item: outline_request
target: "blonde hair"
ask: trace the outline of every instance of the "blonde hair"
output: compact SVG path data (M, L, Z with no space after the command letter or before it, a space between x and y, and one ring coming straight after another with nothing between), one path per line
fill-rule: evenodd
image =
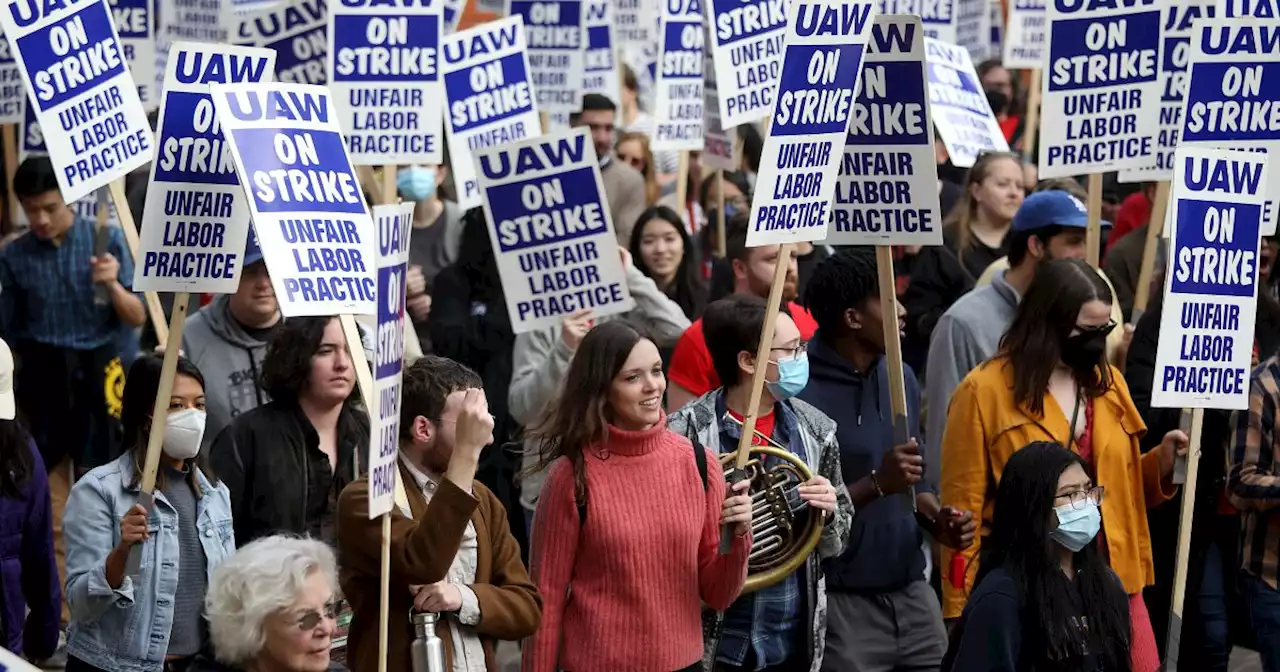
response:
M661 192L656 177L656 170L648 136L644 133L632 132L627 132L622 134L615 145L615 150L623 144L630 141L638 142L645 165L642 175L645 181L646 189L646 207L653 206L659 199Z
M1010 152L986 152L979 155L972 167L968 169L960 198L944 221L944 227L954 228L956 235L956 255L963 265L965 254L972 240L972 223L977 215L977 203L972 194L973 187L985 181L990 175L993 165L999 160L1012 160L1021 172L1022 163L1018 155Z

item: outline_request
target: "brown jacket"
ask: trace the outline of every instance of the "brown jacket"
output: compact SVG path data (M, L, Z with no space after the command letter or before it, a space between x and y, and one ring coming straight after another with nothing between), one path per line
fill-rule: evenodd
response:
M505 508L486 486L473 482L474 498L446 479L428 504L418 487L405 487L413 519L405 518L396 507L392 513L387 670L411 671L410 648L414 635L409 616L413 604L408 586L434 583L444 580L458 550L468 521L473 522L477 533L477 562L475 583L471 585L480 606L481 622L476 628L485 650L487 670L497 672L494 650L496 640L519 640L535 633L540 622L541 600L522 563L519 546L509 530ZM363 477L347 486L339 498L337 533L341 588L354 613L349 631L347 662L353 672L377 672L378 656L379 585L382 523L380 519L368 520L368 481ZM444 643L447 669L452 669L452 643L448 623L442 619L435 630ZM398 476L407 484L415 483L402 464Z

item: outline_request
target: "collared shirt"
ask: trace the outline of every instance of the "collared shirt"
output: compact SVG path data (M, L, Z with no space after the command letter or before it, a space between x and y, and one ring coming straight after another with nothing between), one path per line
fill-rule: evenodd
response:
M741 666L747 658L748 650L755 650L756 670L784 663L795 653L799 630L803 628L805 604L804 584L798 572L793 573L777 584L741 597L734 602L725 613L717 660L728 665ZM795 415L786 403L775 403L775 418L772 439L806 462L806 453ZM737 423L721 423L721 452L735 451L742 433ZM726 410L722 394L717 403L717 417L723 417ZM767 458L766 468L778 464L778 458ZM801 655L808 655L807 650L800 650Z
M95 240L95 222L90 219L77 216L60 245L56 245L27 232L0 251L0 323L6 337L32 340L43 344L77 350L90 350L111 343L117 337L121 323L112 304L98 305L94 304L95 286L89 261L94 254ZM131 288L134 271L132 256L118 227L108 227L108 250L119 262L118 281L126 288Z
M478 558L477 533L473 522L468 522L459 550L448 571L445 580L458 588L461 598L461 605L454 618L447 619L452 637L453 657L453 672L487 672L484 647L474 629L480 622L481 616L477 597L470 587L475 581ZM401 460L428 502L432 499L438 488L438 483L413 465L410 461L401 456Z
M1242 512L1241 549L1241 567L1275 589L1280 590L1280 501L1280 437L1277 410L1280 406L1280 358L1273 356L1254 371L1251 379L1248 410L1233 413L1233 430L1229 463L1227 491L1231 503Z

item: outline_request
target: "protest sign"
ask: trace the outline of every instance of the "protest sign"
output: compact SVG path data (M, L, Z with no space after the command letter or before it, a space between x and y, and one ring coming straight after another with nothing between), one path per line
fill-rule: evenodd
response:
M937 172L926 82L923 31L919 18L907 15L878 15L875 20L848 131L835 194L834 217L825 242L832 245L942 245L942 225L937 186Z
M160 0L161 37L166 40L223 43L228 41L228 31L230 19L229 0ZM168 50L158 49L156 55L166 54Z
M1203 19L1195 22L1182 119L1181 146L1203 146L1264 151L1271 156L1280 156L1280 20L1239 17L1231 19ZM1263 236L1275 233L1278 213L1277 200L1280 196L1280 170L1269 170L1267 197L1263 210Z
M48 154L40 124L35 116L35 108L32 103L22 104L22 119L18 129L18 162L20 163L30 156L37 155L44 156ZM90 193L68 204L77 216L96 220L99 203L99 192ZM108 213L107 224L114 226L119 225L114 206L107 200ZM20 229L30 226L23 208L17 208L17 224Z
M629 311L635 303L630 295L589 129L580 128L542 138L531 138L507 145L477 149L476 160L485 213L514 333L521 333L561 324L564 317L576 311L589 308L595 318Z
M1003 0L992 0L989 2L990 16L989 26L990 28L990 54L994 57L999 57L1003 50L1004 14Z
M955 44L968 50L973 61L981 62L992 56L991 43L990 6L988 0L954 0L956 19L956 35Z
M343 0L332 8L328 33L328 81L339 114L351 160L357 165L438 164L443 162L441 83L439 68L439 47L441 39L441 0Z
M405 321L406 277L414 203L404 203L396 205L381 205L373 208L377 240L377 294L375 364L373 374L377 410L373 417L367 464L369 476L369 504L368 517L372 519L391 511L394 505L397 473L402 378L405 349Z
M1175 152L1172 197L1174 221L1154 377L1152 407L1189 408L1247 409L1255 325L1262 212L1268 168L1265 154L1182 146Z
M887 14L907 14L921 17L926 37L949 43L956 43L956 22L957 2L968 2L973 0L880 0L878 4L878 13Z
M653 151L701 150L703 146L703 72L704 34L701 0L664 0L659 29L661 50L656 89L656 105L654 109L654 124L650 144Z
M519 16L523 18L528 45L527 50L538 110L553 115L567 115L580 110L583 91L585 48L583 21L583 2L579 0L510 0L509 16Z
M177 41L172 47L157 131L158 159L152 162L140 235L140 250L133 281L134 291L204 292L233 293L238 288L244 250L250 226L250 213L246 195L238 180L229 148L217 120L208 86L214 83L239 83L271 81L275 56L271 50Z
M40 672L40 668L27 662L21 657L14 654L6 649L0 648L0 672Z
M155 18L156 0L109 0L116 28L118 32L129 70L137 86L139 97L145 110L155 110L159 104L159 98L156 92L156 23Z
M46 132L45 140L63 198L69 203L89 194L150 161L154 151L154 139L134 82L125 64L124 52L105 0L86 0L73 5L35 0L24 0L8 5L7 11L0 11L0 22L10 49L21 69L36 115Z
M1156 159L1154 139L1150 132L1159 123L1161 86L1159 75L1161 10L1156 0L1135 0L1121 4L1100 0L1054 0L1047 8L1048 71L1042 82L1042 116L1038 170L1041 178L1055 178L1153 166Z
M1254 17L1261 19L1273 20L1280 19L1280 1L1276 0L1219 0L1217 7L1224 18Z
M613 10L614 17L615 35L624 52L639 45L650 45L656 42L656 30L658 18L658 0L616 0Z
M739 159L735 150L735 140L736 132L732 129L726 130L722 123L719 111L716 73L711 52L704 49L704 148L701 158L704 165L716 170L734 171L739 169Z
M927 38L925 43L931 119L942 139L952 164L963 169L972 166L979 154L990 151L1007 152L1009 148L978 77L968 51L953 45Z
M448 36L443 43L443 79L445 87L450 162L459 204L464 210L480 206L482 201L475 174L474 149L512 142L541 135L541 127L530 81L523 22L519 15L482 24L468 30Z
M722 125L729 128L763 119L771 112L781 70L784 38L786 33L787 14L785 0L709 0L711 42L716 71L716 81L721 95L717 104Z
M1043 69L1046 65L1044 51L1047 19L1046 0L1010 0L1006 34L1003 37L1003 66L1012 69Z
M375 314L375 266L375 235L357 177L347 155L330 92L323 86L292 84L212 84L211 91L219 122L232 150L241 184L246 188L254 226L282 313L287 317L312 315Z
M443 24L442 29L443 34L449 34L456 31L465 9L466 0L443 0L442 11Z
M237 24L233 37L237 45L270 48L277 52L276 77L282 83L325 84L327 75L327 52L329 48L327 33L327 0L287 0L258 10L237 15Z
M27 97L27 91L22 79L21 69L14 58L8 40L0 40L0 124L17 124L22 121Z
M604 95L621 109L622 103L620 91L620 74L617 66L615 30L613 26L610 0L588 0L585 4L586 17L584 21L586 35L585 42L584 73L583 94L595 93Z
M873 1L845 0L795 0L789 7L786 41L778 93L771 118L770 132L762 151L747 240L749 246L824 240L847 130L866 45L874 19L875 9Z

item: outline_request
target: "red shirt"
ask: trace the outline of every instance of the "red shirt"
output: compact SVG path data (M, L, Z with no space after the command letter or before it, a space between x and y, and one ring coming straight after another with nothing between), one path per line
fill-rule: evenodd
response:
M1125 198L1120 206L1108 238L1107 246L1105 251L1109 251L1124 235L1148 223L1152 209L1152 204L1144 192L1140 190ZM1158 225L1163 226L1163 221Z
M700 317L682 335L675 346L667 375L669 380L697 397L721 386L707 347ZM802 340L809 341L817 329L817 324L808 312L797 304L792 302L788 304L791 316L800 332Z
M752 439L752 445L757 446L766 446L771 444L760 435L772 439L775 426L776 415L772 410L765 415L757 417L755 423L755 429L758 434L753 434ZM744 417L736 412L727 409L728 414L740 423L744 423Z

